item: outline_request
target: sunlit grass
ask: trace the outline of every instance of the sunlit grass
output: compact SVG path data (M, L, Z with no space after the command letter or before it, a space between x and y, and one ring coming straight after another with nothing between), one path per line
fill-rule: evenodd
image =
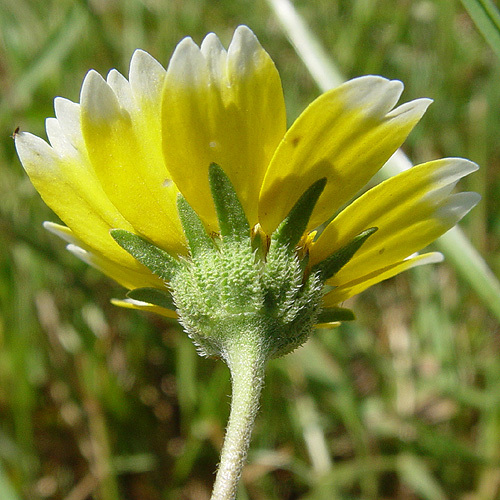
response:
M198 43L207 31L216 31L226 45L236 24L249 24L279 66L291 121L319 91L265 2L187 0L183 2L155 1L95 2L6 0L0 3L0 157L2 180L0 184L0 459L0 499L84 499L93 492L97 499L202 499L209 494L229 408L229 377L223 364L201 359L176 325L109 305L109 297L123 295L117 286L67 253L61 244L40 228L43 220L56 220L31 187L16 157L10 135L17 126L43 136L43 119L53 114L52 101L57 94L76 100L84 73L92 67L104 73L113 66L126 73L132 51L140 46L165 64L179 39L190 34ZM493 500L500 495L500 362L498 325L469 287L447 263L416 270L377 287L356 298L357 321L333 331L319 331L313 340L291 356L271 362L241 493L241 499L439 499L452 498ZM498 275L500 227L499 147L500 61L459 2L394 2L361 0L346 2L318 1L295 4L347 78L374 72L406 83L405 100L428 95L436 101L404 146L414 163L449 155L468 157L483 167L463 187L481 192L483 200L461 225Z

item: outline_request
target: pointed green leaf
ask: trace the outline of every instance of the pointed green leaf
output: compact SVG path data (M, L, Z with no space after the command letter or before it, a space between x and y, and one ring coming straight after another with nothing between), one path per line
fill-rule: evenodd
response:
M354 312L350 309L338 307L333 307L329 308L326 308L321 311L316 321L317 324L329 323L343 321L351 321L355 319Z
M297 245L304 233L314 208L327 182L326 178L321 178L309 187L295 204L287 216L272 235L272 245L285 246L293 250Z
M198 255L201 251L213 249L214 245L213 241L207 233L205 228L201 220L196 213L182 195L179 194L177 202L178 213L192 256Z
M178 266L177 262L171 255L139 236L125 230L119 229L114 229L109 232L116 242L137 260L151 270L154 274L167 281L171 280L173 274Z
M321 262L312 267L312 271L319 271L321 279L324 281L332 277L350 260L368 238L377 231L378 228L374 227L364 231L358 235L349 243Z
M211 191L216 210L222 237L232 239L241 240L246 238L250 239L250 227L243 209L232 184L229 179L220 166L212 162L209 168L209 179Z
M139 288L131 290L127 293L127 297L131 298L131 299L152 304L171 310L175 311L176 309L173 299L172 295L168 291L150 287L146 287L144 288Z

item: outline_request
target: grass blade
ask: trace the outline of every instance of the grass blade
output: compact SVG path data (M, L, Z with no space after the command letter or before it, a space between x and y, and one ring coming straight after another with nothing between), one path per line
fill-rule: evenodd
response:
M20 498L15 491L8 478L0 462L0 498L3 500L20 500Z
M461 2L475 24L498 57L500 58L500 14L497 8L491 0L461 0Z

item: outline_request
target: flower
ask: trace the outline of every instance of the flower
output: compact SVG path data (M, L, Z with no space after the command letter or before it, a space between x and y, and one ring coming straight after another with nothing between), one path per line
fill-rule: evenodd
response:
M258 235L265 243L280 225L307 189L325 179L300 241L298 255L307 255L306 273L351 244L360 234L367 234L339 270L325 280L329 291L322 298L323 307L332 307L372 285L412 267L441 260L440 253L415 254L457 223L479 200L477 193L451 193L458 180L478 168L473 162L455 157L420 164L374 187L349 203L404 141L430 104L430 99L418 99L395 107L403 89L402 83L377 76L366 76L354 79L318 97L287 130L284 99L279 76L273 62L248 27L239 26L227 51L212 32L199 47L189 37L179 42L166 70L147 53L138 49L132 57L128 79L112 69L105 80L96 71L90 71L83 82L79 104L59 97L55 99L55 118L47 118L46 129L50 144L27 132L16 133L15 142L22 163L37 190L66 226L46 222L45 227L69 242L68 249L130 290L162 290L168 287L164 280L118 244L109 231L118 228L137 235L175 258L187 259L189 252L184 226L179 218L177 200L180 193L213 236L221 231L209 178L209 166L216 163L229 180L244 211L255 241ZM176 317L177 313L159 302L129 298L116 304Z

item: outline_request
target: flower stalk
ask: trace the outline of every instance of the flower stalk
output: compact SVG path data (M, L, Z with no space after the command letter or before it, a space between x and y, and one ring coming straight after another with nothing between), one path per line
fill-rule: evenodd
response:
M216 500L230 500L235 498L242 469L246 459L253 427L258 409L261 390L263 385L266 355L259 335L252 331L247 331L240 337L238 341L229 346L225 355L225 360L229 367L231 373L232 389L231 408L219 465L211 499Z

